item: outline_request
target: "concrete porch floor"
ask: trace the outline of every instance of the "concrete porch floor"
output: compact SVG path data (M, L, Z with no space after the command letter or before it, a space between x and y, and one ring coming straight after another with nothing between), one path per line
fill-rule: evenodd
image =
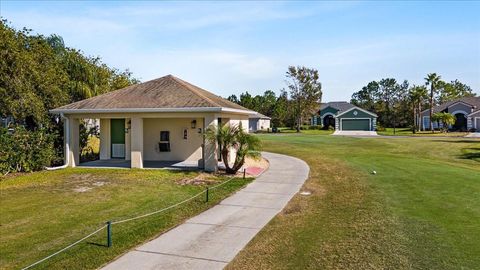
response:
M194 161L143 161L143 165L144 169L160 169L183 170L199 170L198 163ZM98 160L80 163L78 167L87 168L130 168L130 160L118 159L111 159L107 160Z

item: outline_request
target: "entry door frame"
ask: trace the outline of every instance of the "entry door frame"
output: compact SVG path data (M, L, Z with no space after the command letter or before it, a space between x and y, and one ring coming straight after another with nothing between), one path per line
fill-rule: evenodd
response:
M126 152L125 154L126 149L125 122L126 118L119 118L117 119L111 119L110 128L110 138L111 158L114 159L125 159L126 157ZM114 156L114 150L113 152L114 144L123 144L123 156ZM119 135L118 134L118 133L123 134L123 136Z

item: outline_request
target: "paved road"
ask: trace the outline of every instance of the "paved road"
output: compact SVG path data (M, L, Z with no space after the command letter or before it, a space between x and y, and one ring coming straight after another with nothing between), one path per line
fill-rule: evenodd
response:
M103 268L107 270L116 269L223 269L272 218L283 209L290 199L299 191L309 174L309 167L304 161L288 156L270 153L263 153L263 156L271 162L269 169L246 187L224 200L218 205L190 219L183 224L169 231L155 239L134 249Z

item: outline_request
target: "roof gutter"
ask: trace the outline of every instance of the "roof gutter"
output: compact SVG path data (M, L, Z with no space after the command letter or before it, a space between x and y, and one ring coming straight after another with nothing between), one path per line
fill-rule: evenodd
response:
M65 137L64 139L66 143L64 143L65 147L65 164L61 166L53 167L45 167L45 169L50 171L52 170L56 170L63 169L67 167L69 163L69 159L70 155L69 153L70 151L69 147L70 137L70 123L68 118L63 115L65 114L61 113L60 114L61 118L65 121L66 128L66 132Z

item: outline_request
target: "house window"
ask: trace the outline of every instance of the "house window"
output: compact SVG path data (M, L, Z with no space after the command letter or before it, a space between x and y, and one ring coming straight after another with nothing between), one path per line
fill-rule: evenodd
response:
M168 131L161 131L160 134L159 151L162 152L170 152L170 132Z

